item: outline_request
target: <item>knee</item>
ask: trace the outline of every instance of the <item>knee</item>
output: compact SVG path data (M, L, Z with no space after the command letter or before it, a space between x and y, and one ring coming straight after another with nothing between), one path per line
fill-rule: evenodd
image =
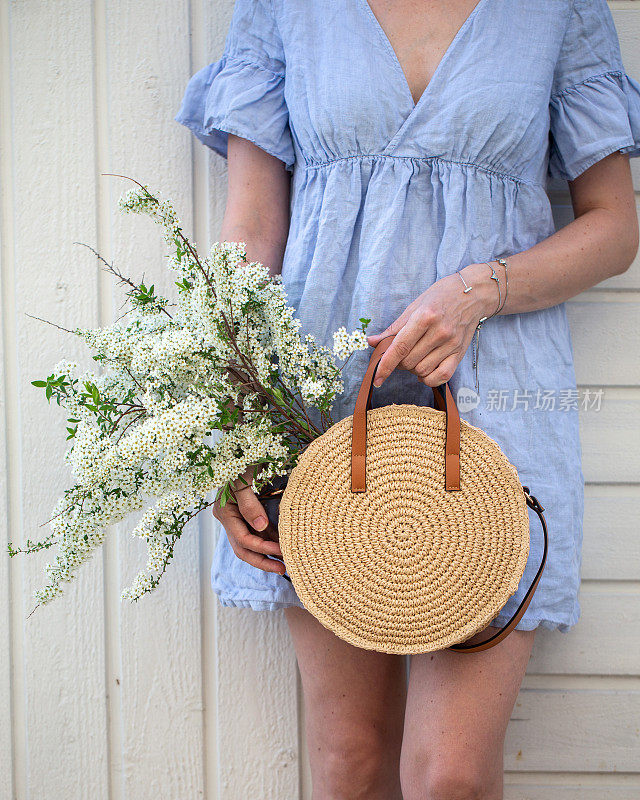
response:
M485 769L475 767L465 759L436 763L418 765L414 763L413 768L401 767L401 783L404 800L498 800L502 797L501 784L496 786L496 776L487 774Z
M479 773L464 765L456 765L456 769L440 770L427 776L424 798L430 800L497 800L496 794L491 794L491 788Z
M313 780L314 789L313 798L330 798L334 800L365 800L385 796L379 792L389 782L388 743L386 749L383 739L375 731L341 732L333 731L323 748L322 758L318 759L319 769Z

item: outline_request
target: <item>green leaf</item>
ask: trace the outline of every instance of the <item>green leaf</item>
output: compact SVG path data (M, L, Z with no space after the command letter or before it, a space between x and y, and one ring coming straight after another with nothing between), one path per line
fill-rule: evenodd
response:
M43 388L47 386L47 382L42 380L34 380L36 381L31 381L32 385L33 385L39 388Z

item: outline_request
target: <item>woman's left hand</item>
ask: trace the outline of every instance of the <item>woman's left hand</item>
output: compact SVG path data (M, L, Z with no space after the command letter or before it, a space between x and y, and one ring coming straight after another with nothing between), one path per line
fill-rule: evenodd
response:
M482 317L493 314L498 304L498 295L496 282L490 278L490 267L485 263L473 263L460 270L468 286L473 286L472 291L465 292L460 276L454 273L439 279L409 305L401 315L384 332L366 337L369 344L375 347L382 338L395 333L393 341L380 360L373 383L379 387L397 366L411 371L425 384L431 387L443 384L450 379L472 341L478 322ZM499 277L502 291L505 284L502 269L498 264L491 262Z

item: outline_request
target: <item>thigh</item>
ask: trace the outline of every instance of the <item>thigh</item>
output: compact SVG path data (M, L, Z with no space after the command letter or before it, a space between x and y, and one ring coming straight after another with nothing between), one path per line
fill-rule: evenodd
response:
M388 761L387 767L398 769L403 728L406 693L406 661L404 657L357 648L341 639L323 625L307 610L299 607L287 607L285 612L296 654L304 692L307 743L312 771L321 771L323 759L331 757L332 751L338 750L346 756L351 752L357 761L359 751L376 753Z
M472 773L462 777L470 784L488 785L502 775L503 744L508 723L530 658L535 632L514 630L499 644L487 650L468 654L448 651L412 656L407 699L402 760L417 781L423 774L426 781L435 772L445 772L445 779L462 765ZM497 630L491 625L468 641L481 641Z

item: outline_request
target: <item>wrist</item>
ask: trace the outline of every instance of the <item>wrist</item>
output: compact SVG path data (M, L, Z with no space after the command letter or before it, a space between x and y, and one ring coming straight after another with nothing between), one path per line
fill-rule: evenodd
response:
M495 280L491 278L491 268L486 262L470 264L459 270L467 285L474 288L466 294L474 308L478 319L491 316L497 309L499 304L498 287ZM503 282L499 273L496 273L501 281L500 290L504 298Z

